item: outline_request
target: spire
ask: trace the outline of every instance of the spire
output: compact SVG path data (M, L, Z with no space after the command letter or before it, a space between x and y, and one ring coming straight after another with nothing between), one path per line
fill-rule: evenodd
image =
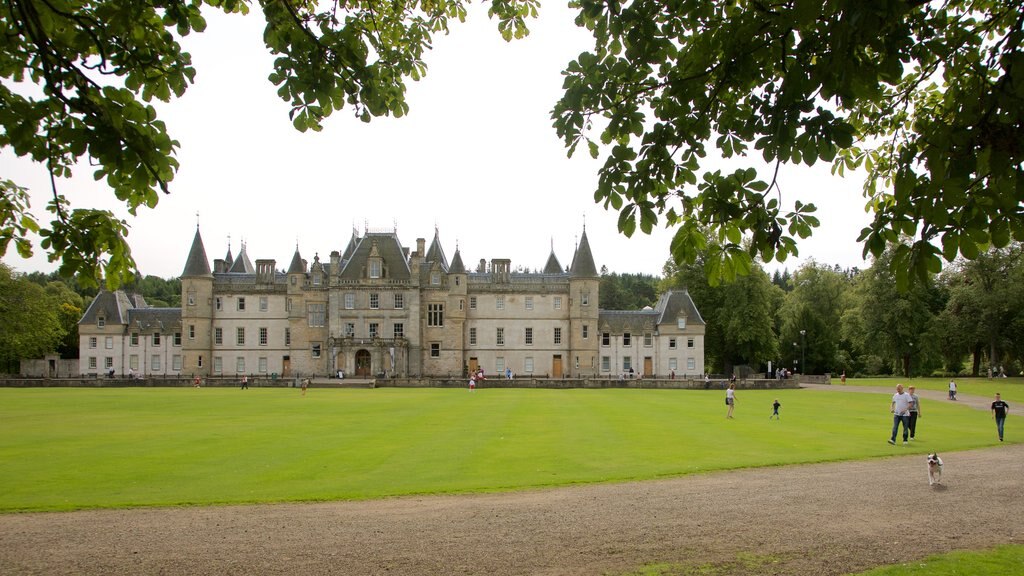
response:
M297 243L296 248L294 255L287 272L289 274L305 274L305 267L302 259L300 255L298 244Z
M586 234L585 228L584 228L574 257L570 271L571 276L576 277L599 277L594 261Z
M199 229L198 223L194 239L181 277L211 276L211 270Z
M233 273L248 273L250 274L255 273L255 269L248 256L246 250L246 245L244 240L241 245L241 249L238 256L230 267L228 272Z
M466 269L463 263L460 252L457 247L448 272L454 274L466 274Z
M439 231L435 226L435 235L430 247L427 252L425 259L428 262L435 262L439 264L443 270L447 271L449 268L449 264L440 243L439 235Z
M563 270L555 254L552 245L552 249L546 264L543 270L543 273L548 274L556 274L563 273Z

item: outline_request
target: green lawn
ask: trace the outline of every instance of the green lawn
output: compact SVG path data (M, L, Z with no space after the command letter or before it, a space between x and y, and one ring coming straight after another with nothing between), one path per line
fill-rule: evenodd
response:
M733 468L880 457L898 453L924 453L936 447L952 451L998 444L989 415L954 403L934 404L921 424L918 444L895 448L885 443L891 426L888 395L800 390L738 392L736 419L726 421L723 391L631 390L445 390L439 389L311 390L305 398L293 389L141 388L93 389L7 389L0 392L0 512L164 505L362 499L425 493L482 492L672 476ZM774 397L782 402L782 421L768 421Z
M1024 403L1024 377L991 379L985 378L953 378L957 384L958 395L966 395L979 396L989 399L993 399L996 392L1000 393L1003 400L1011 404L1011 415L1015 409L1013 403ZM936 390L947 392L949 378L911 378L887 377L889 378L847 378L846 386L881 386L894 389L897 383L912 384L920 390ZM841 385L839 377L833 377L832 385Z

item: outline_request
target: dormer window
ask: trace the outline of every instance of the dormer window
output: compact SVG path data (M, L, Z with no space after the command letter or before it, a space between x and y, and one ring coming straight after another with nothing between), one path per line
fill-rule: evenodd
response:
M431 272L430 281L431 285L440 285L441 283L441 276L439 272Z
M371 258L368 263L369 277L374 279L382 277L382 260L379 258Z
M677 318L678 328L682 330L686 328L686 318L685 316L681 316Z
M101 315L97 317L97 327L100 328L104 328L105 326L105 317Z

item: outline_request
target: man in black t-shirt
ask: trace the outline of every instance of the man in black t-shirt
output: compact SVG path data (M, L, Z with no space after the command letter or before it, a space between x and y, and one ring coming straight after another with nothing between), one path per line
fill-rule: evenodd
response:
M1010 407L1006 402L1002 401L999 393L995 393L995 400L991 406L992 413L997 425L997 428L1000 441L1003 441L1005 419Z

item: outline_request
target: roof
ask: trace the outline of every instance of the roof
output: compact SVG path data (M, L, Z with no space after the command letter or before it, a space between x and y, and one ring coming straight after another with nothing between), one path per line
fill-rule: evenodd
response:
M297 245L296 249L287 272L289 274L305 274L305 265L302 259Z
M375 232L366 234L363 238L359 239L355 247L351 247L351 255L344 264L339 277L343 280L357 280L363 278L371 251L376 248L378 256L383 260L387 278L399 280L409 280L412 276L407 262L404 256L405 252L395 233L379 233Z
M181 276L186 277L208 276L211 275L211 270L200 233L197 225L195 236Z
M141 331L169 331L173 328L182 326L181 308L141 308L139 309L133 309L128 311L128 324L138 328Z
M580 241L580 243L574 255L570 271L571 276L576 277L586 277L595 278L599 276L596 268L587 237L585 229L584 228Z
M229 273L245 273L250 274L255 273L255 268L247 255L246 246L243 242L239 255L231 265L228 270Z
M444 272L448 272L450 267L440 243L439 234L438 230L435 229L435 235L424 259L425 262L429 262L438 263Z
M456 274L466 274L467 272L462 260L460 252L457 248L454 254L453 259L449 268L449 273Z
M128 311L134 308L134 304L123 290L117 290L113 292L101 290L89 305L78 324L95 324L98 317L102 316L107 324L126 324L128 320Z
M662 294L656 306L656 311L660 312L659 324L675 322L679 316L686 316L688 324L701 325L706 325L690 295L687 290L674 290Z
M662 294L654 308L646 307L642 310L637 311L599 310L599 325L602 330L607 329L613 333L619 333L635 331L642 329L653 329L656 325L675 324L680 316L686 316L688 325L706 325L687 291L683 290L674 290Z
M546 264L543 270L543 273L548 274L556 274L564 272L553 250L552 250L549 256Z

